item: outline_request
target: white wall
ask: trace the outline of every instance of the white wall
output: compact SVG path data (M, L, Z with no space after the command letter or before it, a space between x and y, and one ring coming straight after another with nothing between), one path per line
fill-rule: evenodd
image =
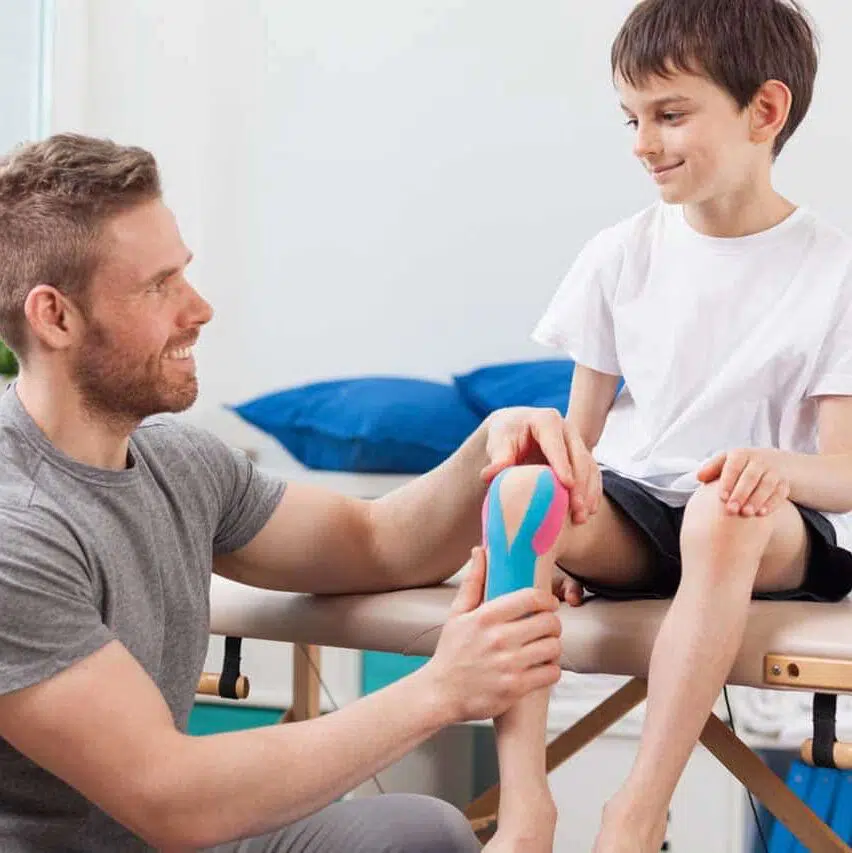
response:
M36 138L41 131L42 103L42 42L44 18L50 0L0 0L0 117L0 152L4 152L21 141Z
M218 310L198 349L203 391L194 416L206 419L218 404L317 377L374 372L442 377L486 362L543 355L526 337L579 247L593 232L654 200L654 190L630 156L630 131L622 127L607 68L609 44L633 1L489 0L178 0L58 0L53 129L77 129L151 147L163 165L167 192L196 256L193 279ZM848 153L852 148L852 118L846 98L852 63L845 39L852 26L852 5L842 0L811 0L810 7L824 35L823 65L813 111L778 165L779 187L852 230Z

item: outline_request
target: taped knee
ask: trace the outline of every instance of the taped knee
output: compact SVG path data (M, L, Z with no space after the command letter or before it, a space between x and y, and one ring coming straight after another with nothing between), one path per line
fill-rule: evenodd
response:
M483 541L488 554L488 570L485 598L489 600L516 590L534 586L536 560L552 548L560 532L568 506L568 493L550 468L543 468L538 475L521 523L513 542L509 545L500 486L510 471L503 471L491 484L483 506Z

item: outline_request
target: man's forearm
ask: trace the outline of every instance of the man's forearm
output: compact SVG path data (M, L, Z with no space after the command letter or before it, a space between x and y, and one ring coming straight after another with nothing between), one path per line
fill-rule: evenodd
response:
M443 581L460 568L468 558L471 548L481 539L481 506L488 488L479 475L487 463L486 448L487 420L452 456L434 470L373 502L371 510L375 554L386 573L403 586L426 585Z
M248 731L199 737L178 736L157 774L159 812L156 843L178 850L204 848L235 838L263 834L317 811L392 763L452 721L451 712L440 703L424 669L328 716L308 721L260 728Z
M790 500L801 505L823 512L842 513L852 511L852 455L842 454L807 454L776 450L773 453L777 461L778 471L790 484Z

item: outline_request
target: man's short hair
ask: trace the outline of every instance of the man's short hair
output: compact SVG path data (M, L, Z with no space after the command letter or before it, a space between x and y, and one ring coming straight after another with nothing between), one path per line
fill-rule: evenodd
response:
M643 0L631 12L612 45L611 60L613 75L621 75L631 86L639 86L653 75L668 76L675 70L703 74L730 94L742 110L749 105L760 87L770 79L786 83L792 94L791 111L784 127L775 140L773 156L777 156L804 118L811 102L818 63L817 45L814 30L801 5L794 0Z
M109 219L139 204L161 197L160 175L154 157L142 148L120 146L111 141L75 134L59 134L42 141L21 145L0 160L0 337L18 356L25 355L27 338L24 305L31 288L48 283L67 295L83 298L98 264L104 226Z

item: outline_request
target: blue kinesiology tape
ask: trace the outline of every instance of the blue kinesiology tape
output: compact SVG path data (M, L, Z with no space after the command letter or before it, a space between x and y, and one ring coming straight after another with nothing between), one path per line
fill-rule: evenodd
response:
M488 567L485 596L486 601L514 591L534 586L536 561L539 555L536 550L533 541L546 519L554 501L556 485L552 472L544 469L538 478L523 520L515 538L510 548L500 498L500 485L507 471L501 472L491 484L486 501L485 524L485 543L488 554Z

